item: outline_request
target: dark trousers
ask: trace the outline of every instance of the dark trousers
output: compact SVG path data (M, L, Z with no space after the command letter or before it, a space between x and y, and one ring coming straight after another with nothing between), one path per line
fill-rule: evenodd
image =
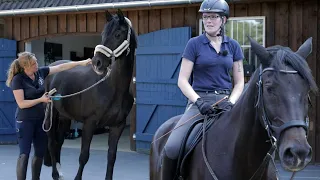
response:
M178 158L180 147L181 149L182 142L188 130L195 120L203 117L201 114L189 121L188 120L193 117L197 114L200 113L196 105L189 101L186 110L184 114L176 125L177 126L174 127L178 129L173 130L170 135L164 148L165 152L168 157L168 158L173 159L173 160ZM204 101L209 103L213 105L215 103L224 97L228 95L224 94L217 94L213 92L197 92L197 93ZM181 126L179 125L184 124Z
M34 120L34 119L31 120L27 119L29 120L17 121L16 120L16 124L18 139L19 147L20 151L20 155L23 154L29 156L31 149L31 144L33 143L34 150L35 154L35 156L39 158L43 158L45 151L47 147L47 134L43 131L42 127L43 119L38 119Z

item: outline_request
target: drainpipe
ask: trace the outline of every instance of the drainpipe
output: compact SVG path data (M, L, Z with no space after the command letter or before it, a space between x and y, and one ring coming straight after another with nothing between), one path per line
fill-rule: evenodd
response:
M6 10L0 11L0 17L6 16L27 15L42 14L51 13L72 12L88 11L93 10L100 10L130 8L151 7L176 5L187 4L199 3L203 1L204 0L150 0L144 1L120 2L114 3L93 4L81 5L66 6L52 7L34 8L28 9L24 9Z

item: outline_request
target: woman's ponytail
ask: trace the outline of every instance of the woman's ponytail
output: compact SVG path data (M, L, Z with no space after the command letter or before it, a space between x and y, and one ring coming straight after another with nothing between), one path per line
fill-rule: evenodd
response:
M7 72L7 77L6 84L9 88L11 83L11 82L14 76L19 73L23 71L23 69L20 65L19 63L19 59L15 59L11 64Z

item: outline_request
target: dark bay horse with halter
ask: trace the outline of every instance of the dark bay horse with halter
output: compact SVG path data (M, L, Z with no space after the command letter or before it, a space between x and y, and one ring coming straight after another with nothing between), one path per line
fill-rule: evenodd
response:
M273 157L269 155L278 152L282 167L289 171L295 172L301 170L310 162L312 155L312 149L307 141L308 127L308 118L309 92L317 93L318 89L310 70L306 61L307 56L311 53L312 45L312 40L310 37L295 53L289 47L275 46L265 48L250 38L251 46L261 63L260 67L255 72L248 83L247 89L243 93L231 111L222 113L212 124L204 134L201 134L202 139L187 156L184 160L184 165L182 169L178 169L177 173L182 179L195 180L210 180L214 179L225 180L273 179L277 178L277 173L271 170L275 168ZM157 180L161 179L161 167L162 151L168 136L163 136L172 130L180 116L175 116L167 121L156 131L151 148L150 165L150 180ZM207 121L210 122L210 116Z
M46 165L52 165L52 175L53 179L59 179L59 174L57 166L60 161L60 157L61 147L64 139L62 127L67 123L63 119L59 119L59 116L69 120L72 119L83 123L82 134L81 153L79 157L79 168L75 180L81 180L83 171L86 164L89 159L89 151L95 128L99 127L110 126L108 145L109 145L108 154L108 160L105 180L112 180L114 166L116 159L118 141L126 125L126 119L133 105L133 97L129 91L132 78L134 63L135 51L137 47L137 38L130 21L122 13L119 9L116 15L111 15L108 11L106 14L107 22L102 33L102 39L101 44L96 46L94 56L92 59L92 66L78 67L51 76L46 79L46 85L47 91L56 88L58 93L63 97L59 100L53 101L52 120L52 125L51 129L48 133L49 142L48 147L50 154L51 162L45 162ZM50 129L50 115L48 115L46 121L46 129ZM63 63L66 61L58 61L53 64Z

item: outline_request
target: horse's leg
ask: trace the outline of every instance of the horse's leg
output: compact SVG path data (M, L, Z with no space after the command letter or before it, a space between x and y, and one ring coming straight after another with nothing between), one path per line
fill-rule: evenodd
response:
M122 124L119 125L114 127L110 127L108 143L109 148L108 149L108 159L107 170L105 180L112 180L113 175L114 165L116 160L116 156L117 150L118 142L123 131L125 127L126 123L125 119Z
M83 124L82 131L82 137L81 148L81 152L79 158L79 167L75 180L81 180L82 178L83 171L84 167L88 161L89 159L89 154L90 146L94 132L96 124L95 124L96 122L94 120L90 119L86 119Z
M60 115L59 120L59 128L58 126L56 134L57 142L57 146L56 153L55 158L56 156L57 165L56 163L57 169L61 180L63 177L63 175L61 169L61 152L62 146L64 142L65 138L65 132L69 129L71 124L71 120L67 118L61 117Z
M59 115L58 111L54 108L53 107L52 118L52 126L50 130L50 131L47 132L48 138L48 147L51 158L52 168L52 178L55 180L59 180L59 173L56 166L56 151L57 153L56 144L56 133L58 130L57 126L58 124L59 119ZM50 119L49 119L45 121L47 122L46 123L50 122ZM48 118L50 118L50 115L48 115ZM48 126L45 127L48 128Z

